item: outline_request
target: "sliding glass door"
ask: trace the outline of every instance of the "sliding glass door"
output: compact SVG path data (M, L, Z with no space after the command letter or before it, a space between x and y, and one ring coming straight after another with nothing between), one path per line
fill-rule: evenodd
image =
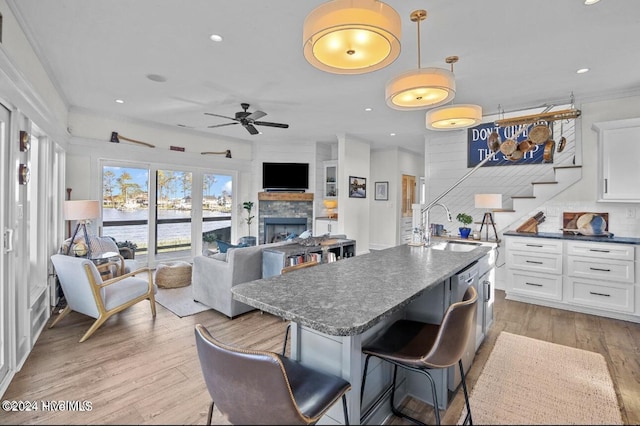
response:
M192 195L192 173L184 171L168 170L156 170L156 205L155 238L155 252L156 258L163 258L179 256L191 256Z
M171 169L152 165L133 165L103 164L102 175L103 235L113 237L121 245L134 246L136 259L141 264L155 265L159 261L175 259L189 259L201 250L206 251L209 243L219 238L230 242L231 235L233 200L233 175L204 170Z

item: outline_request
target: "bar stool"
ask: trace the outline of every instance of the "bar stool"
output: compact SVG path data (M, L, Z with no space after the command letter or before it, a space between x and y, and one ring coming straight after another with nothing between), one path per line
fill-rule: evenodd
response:
M361 403L363 397L369 359L373 356L390 363L394 365L393 381L390 401L392 411L396 416L403 417L417 424L424 424L416 419L399 411L394 405L397 371L398 367L424 374L430 382L433 396L433 404L437 425L441 424L435 382L428 370L435 369L447 368L458 363L467 410L467 414L463 424L472 424L471 409L469 402L463 365L461 359L469 338L474 331L477 305L477 293L474 287L470 286L467 290L461 302L451 304L445 313L441 325L430 324L409 320L399 320L394 323L380 336L367 344L362 348L362 352L366 354L361 391Z
M214 403L227 420L233 424L275 424L279 425L314 424L336 403L341 399L345 424L349 424L345 393L352 387L349 382L339 377L316 370L273 352L231 347L216 340L202 324L196 324L195 329L196 345L204 380L212 400L209 408L207 424L211 424Z

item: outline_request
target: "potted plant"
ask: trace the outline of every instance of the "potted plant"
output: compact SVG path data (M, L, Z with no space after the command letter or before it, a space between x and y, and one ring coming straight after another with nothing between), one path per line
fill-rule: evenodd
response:
M463 226L459 228L459 232L462 238L468 238L469 234L470 234L471 230L472 229L467 226L473 222L473 218L471 216L464 213L459 213L456 217L459 222L463 224Z
M251 237L251 225L253 220L255 216L251 214L254 203L251 201L243 202L243 207L247 212L247 217L243 219L248 225L248 236L242 237L240 239L240 243L242 243L253 246L256 245L256 237Z

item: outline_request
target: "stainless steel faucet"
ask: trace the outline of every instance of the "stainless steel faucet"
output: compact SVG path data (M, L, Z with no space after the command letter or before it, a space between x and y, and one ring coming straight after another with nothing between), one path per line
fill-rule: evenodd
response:
M432 207L439 206L443 208L446 212L448 221L451 222L452 218L451 214L448 208L444 204L438 203L434 203L436 204L431 205L424 211L425 215L425 228L424 232L425 234L423 237L426 246L430 246L431 242L431 231L429 221L429 213Z

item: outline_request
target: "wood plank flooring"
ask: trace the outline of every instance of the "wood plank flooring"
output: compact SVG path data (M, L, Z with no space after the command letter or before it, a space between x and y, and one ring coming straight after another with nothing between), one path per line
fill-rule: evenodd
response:
M205 424L210 399L202 377L195 346L194 325L201 322L218 338L231 344L280 352L287 323L276 317L255 311L231 320L212 310L181 319L157 304L157 318L152 319L148 302L142 302L108 320L93 336L83 343L77 342L94 320L77 313L72 313L53 329L45 329L22 369L14 378L1 400L29 401L91 401L92 410L83 412L71 411L0 412L0 424ZM601 353L606 359L615 385L625 424L640 424L640 324L592 316L505 300L503 292L497 291L495 305L495 323L481 346L468 376L468 385L473 387L500 332L504 331ZM424 404L409 400L405 405L417 417L429 423L434 423L432 408ZM455 424L462 410L463 398L459 391L442 419L444 424ZM388 424L405 424L404 419L390 418Z

